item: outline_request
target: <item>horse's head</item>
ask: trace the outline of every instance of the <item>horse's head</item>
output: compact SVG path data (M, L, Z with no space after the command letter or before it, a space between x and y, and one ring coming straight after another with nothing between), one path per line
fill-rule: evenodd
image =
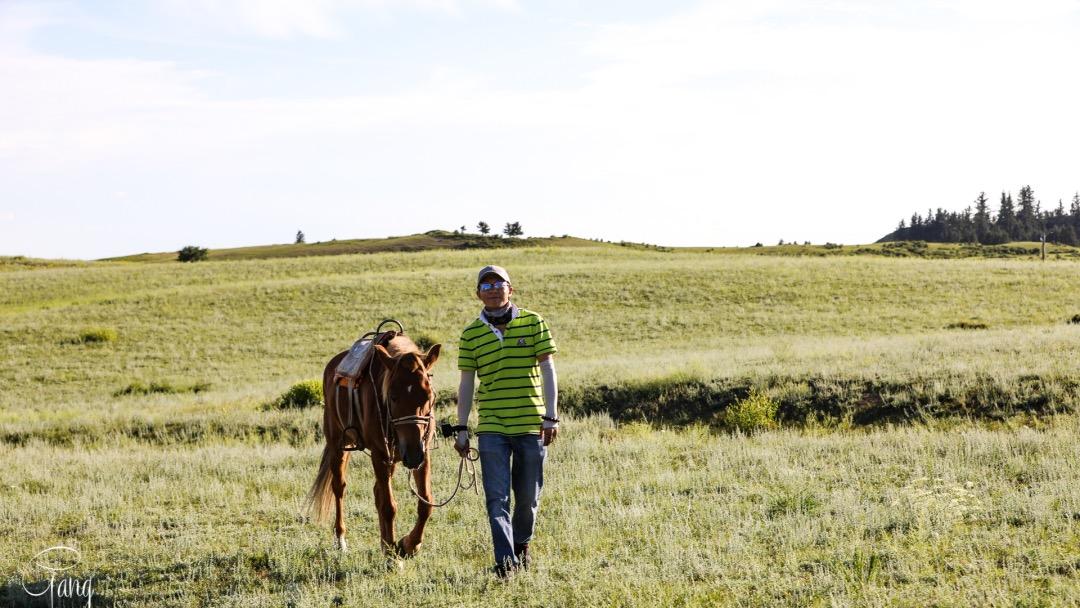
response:
M427 438L434 429L433 409L435 396L428 372L439 358L441 344L435 344L426 353L406 352L394 357L381 345L375 345L375 352L386 371L383 377L380 398L384 400L392 421L397 450L402 456L402 461L408 469L415 469L424 463Z

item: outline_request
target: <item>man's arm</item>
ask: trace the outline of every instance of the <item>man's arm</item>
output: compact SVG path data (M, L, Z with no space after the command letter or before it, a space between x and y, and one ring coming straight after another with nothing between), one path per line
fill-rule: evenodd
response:
M554 361L551 353L546 353L537 357L541 374L545 413L542 425L542 433L545 445L551 444L557 434L558 424L558 409L557 404L558 400L557 377L554 365Z
M475 386L475 370L461 370L461 375L459 384L457 409L459 426L467 426L471 410ZM458 448L459 452L463 449L468 449L469 443L468 430L458 431L455 447Z

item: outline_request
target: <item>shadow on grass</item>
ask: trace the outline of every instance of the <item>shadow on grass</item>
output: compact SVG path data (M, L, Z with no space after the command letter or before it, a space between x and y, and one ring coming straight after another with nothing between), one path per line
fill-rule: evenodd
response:
M951 419L1002 421L1022 414L1040 416L1071 412L1080 397L1080 379L1071 377L1020 376L1010 379L977 375L969 377L929 377L898 381L875 378L773 377L755 381L748 379L716 379L706 380L677 377L634 384L572 388L560 393L560 402L569 412L580 414L608 413L615 421L642 421L659 425L680 426L694 424L722 426L726 409L748 398L752 389L764 390L777 404L776 421L789 425L822 424L842 424L856 426L914 423Z

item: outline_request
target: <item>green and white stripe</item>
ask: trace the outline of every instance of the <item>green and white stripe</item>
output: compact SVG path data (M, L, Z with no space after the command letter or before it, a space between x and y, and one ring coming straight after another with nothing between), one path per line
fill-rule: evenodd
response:
M466 371L475 370L480 381L477 393L478 433L491 432L511 435L524 434L538 434L541 429L544 410L541 379L537 361L538 356L558 352L545 320L527 309L518 309L518 315L509 322L502 336L481 318L477 318L463 330L459 346L458 369Z

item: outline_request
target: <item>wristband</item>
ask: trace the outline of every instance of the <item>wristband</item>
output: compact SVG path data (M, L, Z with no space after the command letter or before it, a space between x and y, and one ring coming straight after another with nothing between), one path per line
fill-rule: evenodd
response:
M453 437L456 432L463 431L468 431L468 427L465 425L451 425L445 422L441 424L440 432L441 436L448 438Z
M543 421L545 421L557 424L561 421L557 418L550 417L545 415L541 417Z

